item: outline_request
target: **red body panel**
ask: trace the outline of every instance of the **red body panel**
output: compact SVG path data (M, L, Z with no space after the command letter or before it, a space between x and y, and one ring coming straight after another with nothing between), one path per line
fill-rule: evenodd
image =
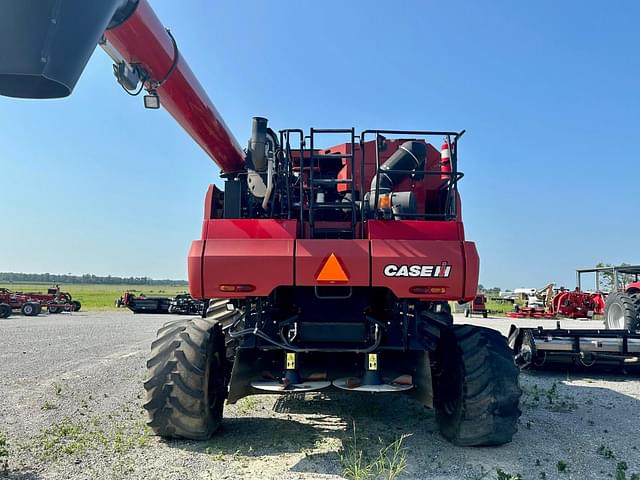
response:
M259 220L249 219L215 219L206 221L205 222L206 233L205 240L212 239L296 239L297 220L283 220L263 219Z
M371 285L375 287L388 287L398 298L421 298L427 300L460 300L465 284L465 268L462 244L458 241L402 240L371 240ZM403 273L399 270L404 266L410 267L415 265L435 267L427 272L434 276L426 277L414 276L394 276L395 273ZM414 293L410 290L417 287L443 287L447 290L443 293ZM397 266L390 275L386 273L389 265Z
M190 290L193 298L242 298L248 296L267 296L278 286L293 285L296 220L287 220L217 219L205 220L203 227L204 240L193 242L188 261ZM255 288L250 292L224 292L220 290L220 285L250 285Z
M636 292L640 291L640 282L630 282L626 287L625 291L633 293Z
M353 286L370 286L369 267L369 242L365 240L296 240L296 285L303 286L326 285L331 283L317 281L316 278L326 261L332 253L337 257L349 279L347 283L338 283Z
M464 254L463 260L465 265L464 281L463 300L470 301L476 295L478 288L480 262L478 253L474 242L465 241L462 245Z
M244 167L244 154L210 99L190 69L181 52L175 69L157 90L162 104L174 118L220 167L225 172L241 171ZM105 37L130 64L141 64L155 81L163 80L171 68L175 54L172 40L146 0L140 1L133 14L124 22L118 26L105 32Z
M280 239L219 239L205 243L203 254L203 271L202 276L204 298L213 298L217 297L234 298L252 296L268 296L277 286L284 286L293 285L294 259L294 240ZM220 285L250 285L255 288L250 292L224 292L220 290Z
M393 220L389 221L381 220L370 220L368 223L368 239L375 239L421 240L464 240L463 231L460 230L462 223L451 221L432 221L428 222L416 220Z

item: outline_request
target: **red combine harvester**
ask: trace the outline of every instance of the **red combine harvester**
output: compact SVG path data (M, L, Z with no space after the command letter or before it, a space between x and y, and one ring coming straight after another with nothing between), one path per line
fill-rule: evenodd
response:
M458 185L458 142L463 132L366 130L357 135L353 128L271 130L265 118L255 117L247 151L241 149L189 67L173 36L163 27L146 0L104 0L100 2L53 0L27 1L17 0L0 3L0 28L6 41L0 44L0 94L33 99L69 96L97 44L113 58L116 78L125 89L134 93L146 88L145 107L164 107L222 169L224 191L211 184L206 195L201 239L193 242L188 257L190 291L194 298L206 301L202 318L173 321L159 330L149 358L145 405L153 431L162 436L207 440L221 424L225 398L230 404L247 395L314 391L332 387L352 392L408 392L435 411L442 435L458 445L495 445L511 441L520 415L518 373L505 338L491 329L453 324L448 301L470 301L477 295L479 260L474 244L465 239ZM344 142L328 148L322 139L344 137ZM442 153L428 141L445 137Z

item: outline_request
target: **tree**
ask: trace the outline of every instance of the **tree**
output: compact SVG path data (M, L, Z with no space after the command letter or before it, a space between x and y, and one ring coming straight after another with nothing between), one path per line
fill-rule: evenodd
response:
M614 275L612 270L599 272L600 290L606 292L611 292L614 288ZM618 287L620 288L629 283L635 280L635 276L631 274L618 273ZM596 266L596 268L613 267L613 265L603 262L599 262ZM621 267L630 266L630 263L623 263L619 265Z

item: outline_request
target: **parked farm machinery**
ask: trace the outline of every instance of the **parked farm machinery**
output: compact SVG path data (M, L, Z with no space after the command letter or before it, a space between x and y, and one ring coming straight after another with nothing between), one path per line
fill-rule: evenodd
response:
M595 315L602 315L604 311L604 295L599 292L582 292L579 287L572 291L562 288L554 290L554 284L550 283L541 289L534 291L527 295L527 306L520 306L514 303L514 310L506 314L512 318L527 318L554 319L558 317L575 319L582 318L591 318Z
M468 318L474 315L480 315L484 318L488 318L488 311L486 307L486 296L482 294L477 294L472 301L465 305L464 312L464 316Z
M206 195L201 239L193 241L188 258L190 292L205 303L202 317L172 322L160 329L149 359L145 406L151 428L160 436L207 440L221 424L225 398L231 404L248 395L314 391L331 388L360 392L412 393L427 407L434 407L441 433L458 445L496 445L510 441L518 425L520 390L515 367L505 338L493 330L467 325L453 325L448 301L472 301L477 292L479 260L475 245L465 239L458 183L463 175L458 169L458 150L463 131L367 129L357 134L354 128L270 129L266 118L254 117L247 150L242 150L187 64L174 36L163 27L146 0L103 0L97 3L65 0L15 1L0 2L0 31L7 33L0 47L0 94L16 97L49 98L69 96L97 44L112 57L117 81L133 95L146 89L145 107L164 107L221 168L225 189L210 185ZM286 93L272 92L286 102ZM339 135L343 142L328 147Z
M581 306L583 312L587 309L587 317L592 317L593 313L604 314L604 329L562 329L558 321L555 329L511 327L509 338L510 346L514 349L516 361L521 367L539 368L558 367L612 369L630 369L640 366L640 283L638 279L640 272L640 266L621 266L617 267L598 267L577 270L577 288L575 292L563 291L555 295L553 303L559 305L558 312L563 307L563 303ZM595 293L588 294L581 291L583 274L595 274ZM605 296L600 291L602 287L601 280L606 275L610 281L611 292Z
M172 298L170 297L151 296L141 295L138 296L130 292L125 292L116 302L117 308L126 307L135 313L173 314L190 315L202 315L204 307L204 302L193 298L190 294L180 294Z
M44 307L51 314L63 312L75 312L80 310L81 304L78 300L74 300L69 293L60 291L59 285L48 289L47 293L35 292L13 292L6 288L0 288L0 304L4 305L0 312L0 317L5 314L8 306L10 310L6 316L8 317L12 310L19 310L24 316L35 316L41 313Z
M628 369L640 367L640 332L631 330L581 329L562 329L559 321L555 329L533 328L519 328L512 324L509 334L509 342L514 351L516 363L522 368L539 368L604 369Z

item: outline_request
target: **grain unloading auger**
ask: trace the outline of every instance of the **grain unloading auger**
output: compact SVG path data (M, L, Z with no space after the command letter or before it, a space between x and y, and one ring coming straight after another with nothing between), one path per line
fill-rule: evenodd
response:
M191 295L207 302L203 317L169 323L159 330L148 364L145 404L153 430L162 436L208 439L220 425L225 398L232 403L249 394L301 392L331 387L360 392L409 392L434 409L443 436L460 445L501 444L510 441L516 429L520 393L513 357L504 338L494 331L473 326L453 326L448 301L473 300L477 290L479 261L474 243L465 240L458 183L458 141L462 132L366 130L357 135L354 129L271 130L265 118L255 117L247 151L241 150L187 65L175 39L161 25L146 0L116 0L92 2L77 0L3 0L0 4L0 94L18 97L45 98L69 95L96 45L101 45L114 60L117 80L129 91L148 90L144 105L157 108L159 101L215 161L224 173L224 191L211 184L206 195L202 239L193 242L188 259ZM343 137L345 142L326 148L322 139ZM435 137L446 139L441 152L428 142Z

